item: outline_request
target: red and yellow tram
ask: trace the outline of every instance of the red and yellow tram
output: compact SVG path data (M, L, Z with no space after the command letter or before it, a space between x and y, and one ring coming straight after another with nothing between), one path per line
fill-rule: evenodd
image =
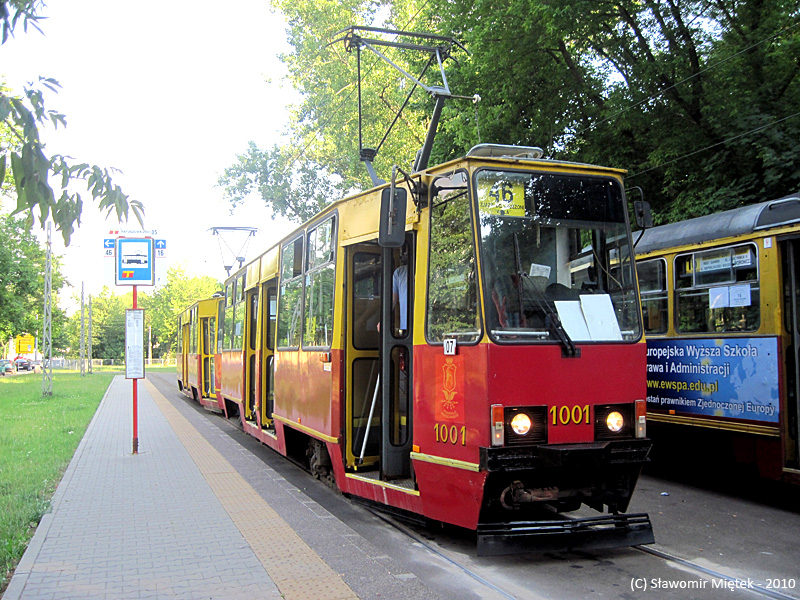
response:
M479 532L479 552L498 553L538 540L537 547L603 547L653 542L652 529L647 515L624 515L651 444L645 434L646 352L621 170L543 159L537 148L479 145L463 157L336 202L226 280L224 305L219 317L222 370L220 400L228 415L240 415L244 430L282 454L290 456L349 495ZM558 516L583 504L609 515L577 519Z
M177 380L179 389L185 394L212 410L221 412L221 396L219 392L220 380L218 374L221 357L218 350L218 336L219 330L218 321L224 300L221 295L201 300L184 310L178 317L177 330Z

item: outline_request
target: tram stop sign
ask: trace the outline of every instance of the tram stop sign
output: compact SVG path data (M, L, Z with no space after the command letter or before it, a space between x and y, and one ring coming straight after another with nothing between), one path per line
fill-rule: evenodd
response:
M150 238L117 238L115 251L116 261L116 273L115 282L117 286L134 286L138 285L153 286L155 281L154 256L154 240Z

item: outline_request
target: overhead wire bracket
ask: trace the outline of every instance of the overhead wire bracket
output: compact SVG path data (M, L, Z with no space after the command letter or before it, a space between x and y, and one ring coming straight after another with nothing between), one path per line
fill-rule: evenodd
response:
M436 99L436 103L423 147L418 153L412 172L419 172L427 167L434 138L445 99L452 98L444 68L444 63L456 48L467 52L465 47L454 38L438 35L403 31L384 28L359 26L351 26L334 33L335 40L327 45L344 41L346 52L356 51L357 59L358 83L359 158L365 165L375 186L386 183L377 177L372 162L405 108L416 88L420 87ZM363 48L369 50L413 83L411 90L376 148L365 148L363 142L362 84L361 61L361 54ZM388 47L421 52L430 56L419 76L414 76L379 50L378 47ZM438 64L442 85L438 86L427 85L421 81L423 77L434 61ZM395 36L395 40L387 40L370 34L382 34ZM412 41L398 41L401 37Z
M239 269L243 266L246 259L244 251L250 240L258 231L258 227L212 227L207 231L212 231L213 235L219 236L219 246L224 268L228 277L234 264L226 264L222 247L223 242L232 255L232 259L236 260L239 264ZM234 251L223 237L222 232L247 232L245 240L238 252Z

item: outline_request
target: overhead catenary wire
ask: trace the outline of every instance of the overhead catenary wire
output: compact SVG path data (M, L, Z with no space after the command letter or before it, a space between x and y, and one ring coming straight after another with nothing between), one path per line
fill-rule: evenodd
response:
M748 131L731 137L675 158L669 161L664 162L639 172L630 174L627 177L628 180L655 170L660 169L690 157L699 154L716 147L726 145L732 142L769 128L787 120L800 116L800 111L772 122L752 129Z
M691 75L673 84L650 96L632 104L628 107L618 111L610 116L603 118L576 132L576 137L598 126L603 123L611 120L645 103L655 99L661 96L667 92L680 86L703 74L723 65L734 58L751 50L756 47L798 27L800 23L783 28L772 35L746 47L715 63L706 67Z
M321 132L323 128L327 126L350 102L356 91L351 89L349 93L333 111L328 118L319 122L315 128L316 132ZM305 156L308 149L316 140L316 136L310 136L307 142L299 150L299 152L293 155L287 164L291 166L301 158ZM407 22L401 29L408 29L418 17L424 8L429 4L429 0L426 0L413 16ZM369 69L366 75L369 75L378 63L374 63Z
M677 82L644 99L637 101L609 116L599 120L578 131L575 135L578 136L643 104L659 97L670 90L682 85L701 75L721 66L736 57L752 49L800 26L800 23L784 27L771 35L760 40L738 51L723 59L704 68L696 73ZM675 158L666 163L661 163L641 172L629 175L631 177L664 167L703 152L711 148L728 143L734 140L765 129L782 121L795 117L795 114L768 125L755 128L747 132ZM345 107L351 100L356 91L352 89L338 106L334 108L329 117L318 122L310 131L321 132ZM316 140L316 136L311 135L306 143L290 159L287 164L292 165L305 156L308 149ZM408 29L430 2L425 2L401 29ZM477 128L477 107L475 107L476 126ZM373 64L367 74L376 67ZM480 129L477 134L480 140Z

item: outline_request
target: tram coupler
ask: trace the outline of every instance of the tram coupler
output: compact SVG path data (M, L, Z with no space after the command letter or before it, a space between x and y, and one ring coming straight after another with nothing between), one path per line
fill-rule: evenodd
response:
M654 534L648 513L621 514L582 518L552 519L537 521L519 521L496 523L479 523L477 529L477 555L482 556L497 556L522 553L534 553L579 550L594 550L643 545L654 543Z
M521 481L515 481L501 493L500 500L503 507L507 509L512 509L517 507L521 504L526 503L550 501L554 501L559 499L559 491L557 487L552 487L533 489L526 489Z

